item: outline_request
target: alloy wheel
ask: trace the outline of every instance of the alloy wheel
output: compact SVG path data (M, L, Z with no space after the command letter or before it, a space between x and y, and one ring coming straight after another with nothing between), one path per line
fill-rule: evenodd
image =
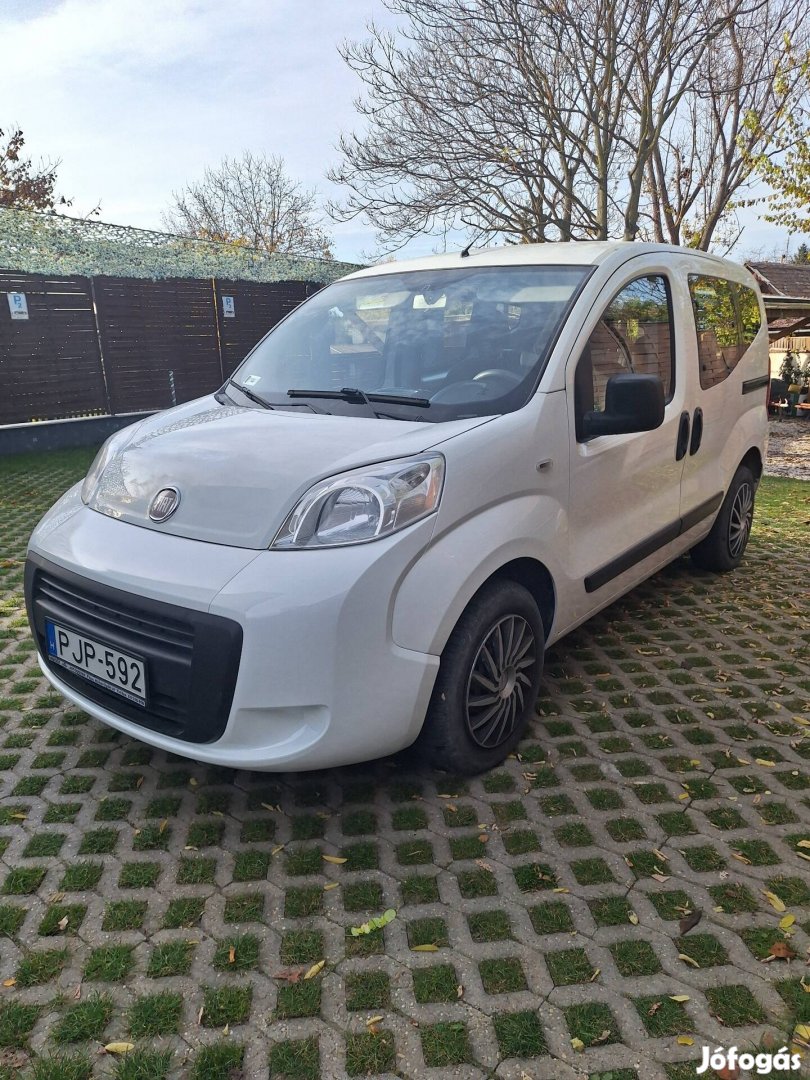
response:
M508 615L499 620L488 632L479 647L472 665L467 685L465 714L467 730L472 740L482 748L491 749L505 742L513 732L526 704L526 695L532 684L532 673L537 660L537 645L534 633L529 623L519 615Z

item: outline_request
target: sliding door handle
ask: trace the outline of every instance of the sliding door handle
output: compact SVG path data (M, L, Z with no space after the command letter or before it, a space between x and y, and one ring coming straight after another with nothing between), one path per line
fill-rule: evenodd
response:
M690 433L690 417L688 411L683 411L680 417L675 459L678 461L682 460L685 456L689 447Z
M689 447L689 452L690 456L696 454L701 445L703 430L703 413L701 408L697 407L694 411L692 425L692 432Z

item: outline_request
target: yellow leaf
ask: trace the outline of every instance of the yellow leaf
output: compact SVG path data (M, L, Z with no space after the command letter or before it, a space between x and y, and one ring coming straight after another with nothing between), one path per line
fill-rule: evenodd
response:
M321 960L311 966L303 976L304 980L310 980L319 974L325 965L325 960Z
M571 1044L573 1049L577 1052L583 1052L585 1048L584 1042L580 1039L575 1037L571 1039Z
M690 759L689 763L693 766L698 767L701 763L700 759Z
M795 915L788 913L780 920L779 925L780 929L785 930L789 928L796 922Z
M763 893L769 904L778 912L783 912L786 910L786 906L782 900L777 895L770 891L764 890Z
M438 951L438 945L431 943L412 946L412 951L427 952L434 952Z
M112 1042L105 1045L104 1049L107 1053L118 1054L126 1054L133 1050L135 1047L133 1043L125 1042Z
M12 987L16 985L16 978L9 978L4 980L2 985L7 988Z
M347 862L347 858L329 855L322 855L322 859L327 862L331 864L339 865L343 864Z
M690 797L688 792L683 792L678 795L678 799L681 800L685 800L689 798Z
M68 916L64 916L63 918L59 920L58 925L59 929L63 931L67 928L69 920Z
M568 893L571 891L566 887L557 887L552 890L555 893Z
M223 1028L222 1033L223 1036L227 1036L230 1034L230 1030L229 1023L226 1023L225 1027Z
M804 977L801 978L800 983L802 990L806 993L810 993L810 986L804 982Z
M334 889L338 887L338 882L327 883L323 888L323 891L329 891Z
M756 764L767 767L775 767L775 762L767 759L757 758L755 760Z
M631 911L628 917L630 923L634 925L638 925L639 921L639 917L635 912Z
M601 972L601 968L595 968L592 973L589 979L589 982L593 982L597 979Z
M677 957L695 968L699 968L700 967L699 963L689 956L680 952Z
M798 842L796 846L799 848L810 848L810 840L805 839Z
M366 1025L369 1026L380 1022L385 1018L381 1015L377 1015L372 1017L366 1021Z
M235 961L235 946L231 945L229 948L228 961L229 964L233 964Z
M13 813L8 816L14 820L19 820L23 821L27 819L26 815L22 813Z
M679 1003L683 1003L689 1001L690 999L689 995L680 994L678 995L670 995L670 1000Z
M159 834L163 834L168 826L168 819L163 819L160 823L159 830Z
M271 855L276 855L284 849L285 845L281 844L282 845L278 845L271 850Z
M694 1045L694 1039L688 1036L684 1035L679 1035L676 1040L677 1044L683 1046L690 1046Z
M810 1025L798 1024L794 1027L793 1035L804 1040L810 1040Z
M189 784L192 788L198 786L198 782L196 778L192 777L189 780Z

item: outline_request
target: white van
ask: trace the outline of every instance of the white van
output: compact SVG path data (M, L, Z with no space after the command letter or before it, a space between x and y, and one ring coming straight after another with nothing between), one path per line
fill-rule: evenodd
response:
M739 564L748 539L764 453L768 372L767 328L756 282L741 266L698 252L657 245L606 242L525 246L435 257L361 270L319 292L268 333L219 392L146 419L109 438L89 471L44 517L31 538L26 577L27 607L43 671L55 688L99 720L166 751L217 764L260 770L314 769L371 759L420 741L433 764L465 774L488 769L514 750L534 709L546 647L687 550L700 568L727 571Z

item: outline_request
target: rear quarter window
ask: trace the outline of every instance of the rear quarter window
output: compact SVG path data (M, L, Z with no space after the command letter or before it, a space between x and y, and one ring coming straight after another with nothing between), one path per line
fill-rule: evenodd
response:
M689 275L689 288L696 326L701 388L708 389L724 381L735 368L756 336L761 326L759 303L755 291L737 283L709 275Z

